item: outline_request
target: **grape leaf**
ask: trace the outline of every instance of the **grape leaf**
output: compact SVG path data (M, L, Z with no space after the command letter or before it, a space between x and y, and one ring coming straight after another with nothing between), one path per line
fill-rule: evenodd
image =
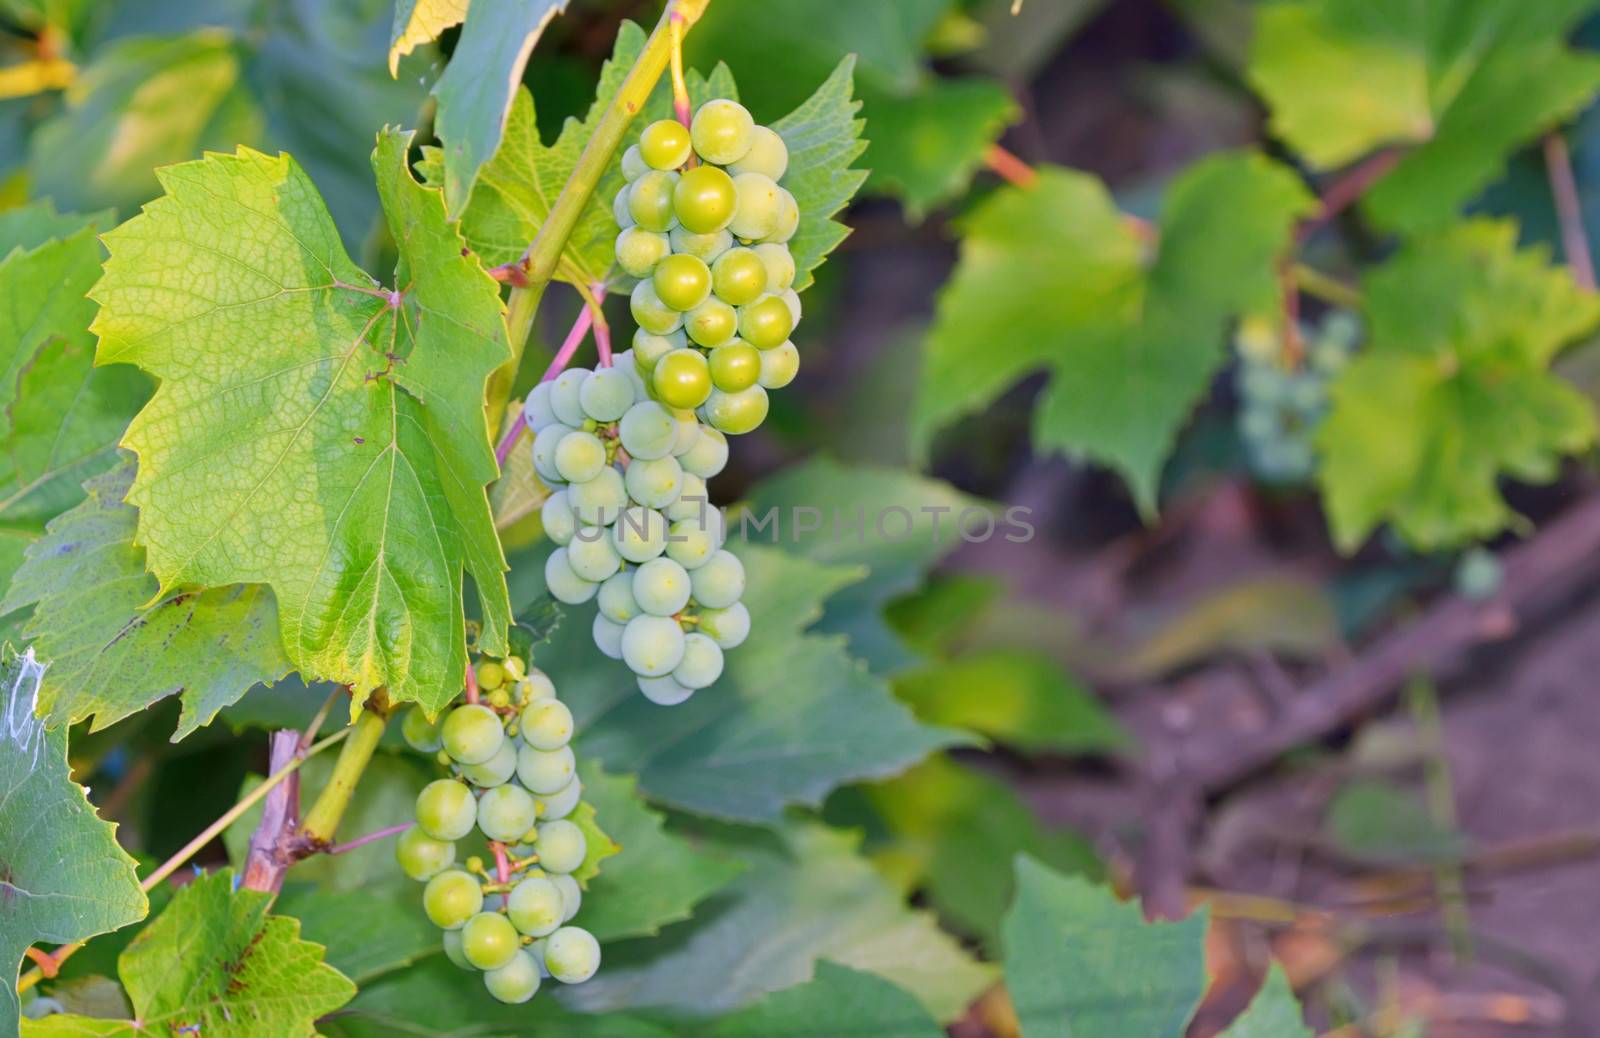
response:
M1548 368L1557 351L1600 321L1600 301L1579 289L1565 270L1550 266L1545 247L1516 250L1517 229L1512 223L1477 220L1412 243L1367 277L1364 290L1371 344L1331 386L1332 409L1316 435L1323 459L1318 478L1334 539L1343 550L1353 550L1379 522L1387 520L1416 548L1431 550L1489 537L1515 518L1497 487L1502 476L1536 483L1554 478L1561 456L1592 445L1597 427L1591 403Z
M1572 51L1565 42L1571 28L1593 8L1587 0L1555 0L1531 5L1520 0L1451 0L1430 4L1373 4L1360 0L1297 0L1257 6L1256 34L1247 74L1268 103L1273 130L1318 169L1338 167L1384 144L1415 145L1366 198L1370 213L1384 226L1413 231L1449 220L1464 202L1496 176L1509 152L1580 111L1600 88L1600 56Z
M52 200L44 199L9 209L0 210L0 258L6 258L14 249L33 250L53 239L69 237L87 226L103 229L115 224L114 214L108 211L85 214L58 212Z
M325 947L325 962L361 986L440 951L440 931L421 911L421 886L404 878L348 890L332 890L301 882L287 885L275 904L276 913L300 920L302 938ZM385 844L393 857L393 845Z
M435 40L446 30L461 23L466 17L471 0L398 0L395 6L394 19L389 52L389 69L392 76L397 76L400 58L410 53L417 47Z
M445 221L441 197L413 181L404 162L411 135L390 130L379 136L373 167L399 253L395 294L382 289L346 257L329 215L306 174L287 156L272 158L247 149L161 170L167 193L105 239L112 254L92 295L99 303L100 362L131 361L163 380L154 398L136 417L123 441L141 460L128 500L140 509L138 536L162 589L264 583L276 592L284 647L295 667L310 677L352 685L357 705L379 684L397 701L416 700L435 711L457 693L466 662L462 571L472 574L484 619L483 648L503 652L508 614L502 557L483 486L496 475L483 404L486 378L510 356L497 286L462 250L461 238Z
M872 140L866 158L872 169L867 190L901 198L910 219L920 220L930 208L963 193L980 167L987 149L1019 115L1018 107L1006 89L994 80L974 76L955 79L931 77L926 85L907 97L863 91Z
M1098 180L1054 167L1041 169L1033 186L1004 188L980 205L966 222L959 267L939 298L937 320L929 336L912 436L924 453L933 430L992 402L1010 383L1041 367L1053 372L1034 413L1034 442L1039 449L1073 452L1106 463L1125 476L1142 511L1153 514L1160 471L1179 430L1223 359L1222 338L1226 323L1238 312L1271 305L1278 292L1275 261L1288 246L1294 219L1310 210L1311 199L1290 171L1257 155L1238 153L1203 159L1174 182L1168 192L1153 260ZM997 329L1005 336L1006 349L993 348Z
M783 138L789 154L789 166L780 183L794 195L801 214L797 232L788 244L796 265L795 291L804 291L814 280L812 272L846 237L850 230L832 217L845 207L866 179L867 172L850 167L867 147L861 136L865 121L857 118L861 103L853 99L854 56L845 56L817 89L795 109L770 125Z
M117 845L112 824L99 820L82 787L72 782L67 761L67 733L63 727L50 732L34 716L34 702L45 667L29 652L18 657L8 646L0 655L0 962L5 963L0 985L0 1034L16 1035L20 1008L15 984L26 947L36 942L65 944L111 931L143 918L148 903L139 886L133 860Z
M1243 1014L1220 1034L1218 1038L1314 1038L1314 1033L1305 1025L1301 1009L1281 965L1275 962L1270 967L1261 987Z
M180 695L184 708L173 741L184 738L258 682L273 683L290 669L279 640L277 610L271 592L259 585L240 585L160 596L156 579L145 571L143 550L134 545L138 512L122 501L134 477L134 465L127 459L120 466L86 483L87 499L49 524L45 536L31 546L0 607L0 612L36 606L24 633L50 665L39 694L38 710L52 726L93 718L92 730L102 729L169 695Z
M8 301L0 316L0 412L0 428L9 436L16 422L12 412L23 370L54 339L66 339L81 345L90 341L87 331L96 309L84 294L94 282L99 267L100 251L92 224L82 223L67 237L52 237L30 248L20 242L0 260L0 295ZM18 234L30 233L19 226Z
M817 962L815 978L804 984L775 992L750 1007L719 1019L706 1032L709 1038L813 1038L817 1035L871 1034L875 1038L938 1038L945 1033L910 994L885 979L826 961Z

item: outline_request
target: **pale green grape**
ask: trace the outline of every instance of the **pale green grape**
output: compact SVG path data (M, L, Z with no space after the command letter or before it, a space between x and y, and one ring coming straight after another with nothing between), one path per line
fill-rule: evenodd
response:
M766 291L768 279L767 266L752 248L738 247L727 250L712 263L713 290L718 298L731 305L740 306L752 302Z
M759 173L750 172L740 174L733 178L737 196L735 212L728 229L738 238L748 241L760 241L768 238L778 229L782 206L781 190L771 178Z
M622 186L614 198L612 206L612 212L614 219L620 228L625 229L636 225L628 205L631 191L631 181Z
M738 557L725 549L719 549L702 565L691 572L692 596L701 606L718 609L731 606L743 596L746 582L744 567Z
M555 697L556 691L550 678L541 670L537 668L531 668L527 674L525 680L529 687L529 701Z
M476 787L491 787L503 784L514 774L516 762L516 747L513 740L505 738L493 757L481 764L461 765L461 775Z
M578 429L566 435L557 445L554 456L555 468L561 479L570 483L582 483L595 478L607 463L605 445L592 433Z
M633 387L626 372L616 367L603 367L592 372L583 382L580 389L580 403L587 417L603 424L618 420L634 401Z
M692 587L689 574L682 565L669 558L656 558L641 565L634 573L633 586L634 598L645 612L660 617L670 617L684 608L690 598Z
M559 792L539 798L544 807L541 813L541 821L550 821L567 817L575 808L579 801L582 791L582 782L575 778ZM615 658L620 659L620 650Z
M665 508L678 498L681 489L683 471L678 459L669 456L663 458L648 460L637 459L630 463L624 478L626 491L633 500L651 508Z
M652 373L651 384L658 399L669 407L683 409L698 407L709 395L712 387L708 368L704 357L696 350L684 348L672 351L659 359Z
M733 649L743 642L749 634L751 621L748 610L741 601L723 609L707 609L700 612L699 631L709 636L724 650Z
M668 524L664 516L654 509L638 506L634 506L623 510L611 528L614 545L618 554L629 562L638 563L646 562L660 555L665 549Z
M425 713L419 708L413 708L406 711L402 721L401 729L404 739L413 749L426 754L436 753L442 746L438 721L429 721Z
M582 865L586 852L586 841L581 829L569 820L555 820L538 825L538 837L535 843L539 867L548 872L559 874L569 874Z
M549 795L559 792L574 778L575 760L570 746L551 751L544 751L525 745L520 748L517 775L520 782L528 790L539 795Z
M693 410L681 409L672 411L677 428L675 441L670 453L675 457L679 457L691 450L698 439L701 425Z
M747 109L735 101L724 99L716 99L701 105L691 120L690 132L694 150L704 161L725 166L741 160L752 147L754 135L754 121Z
M467 961L462 950L461 934L459 930L445 930L443 934L442 945L447 958L452 964L463 970L473 970L471 963Z
M545 699L529 704L521 714L520 727L522 738L536 749L550 751L567 745L573 735L574 723L570 709L557 699Z
M568 560L566 547L559 547L547 558L544 572L547 591L560 602L574 605L586 602L596 594L599 585L579 577L573 570Z
M682 166L689 159L691 152L690 130L675 120L663 119L652 123L642 131L639 143L635 146L644 165L657 170L672 170Z
M606 529L599 526L581 528L565 548L569 566L578 577L597 584L615 574L620 568L621 560Z
M753 246L753 250L761 259L767 270L768 279L767 292L780 292L792 288L797 273L792 254L786 244L763 243Z
M466 764L480 764L491 758L504 740L504 730L501 720L493 710L481 704L463 704L450 711L445 717L441 727L441 737L443 748L455 762Z
M670 528L666 556L688 570L693 570L704 564L721 547L722 527L720 513L712 508L703 516L675 521ZM636 577L635 593L638 597L638 582Z
M589 932L578 927L564 926L547 937L544 955L546 965L552 977L563 983L572 984L584 982L592 977L599 968L601 954L599 944Z
M734 245L734 238L729 230L721 229L707 234L696 234L679 225L668 234L672 252L693 255L709 265L723 253Z
M722 673L724 662L722 649L708 636L700 633L691 633L685 636L685 646L683 658L678 667L673 670L671 677L685 688L700 689L713 684Z
M677 622L667 617L646 615L633 618L625 627L622 646L624 662L637 674L653 677L669 674L681 661L683 653L683 633Z
M726 438L721 432L709 427L701 427L696 443L690 450L679 458L680 463L684 470L706 479L712 478L722 471L728 459L728 447Z
M687 343L687 335L681 328L665 335L657 335L640 328L635 331L633 339L633 357L636 369L643 375L648 375L653 369L660 358L674 349L683 348Z
M533 937L543 937L551 933L565 921L562 890L548 877L537 876L523 879L512 888L507 899L507 916L518 931Z
M699 345L711 348L730 342L737 331L738 315L734 308L721 299L711 295L684 315L684 328L689 338Z
M657 335L667 335L681 328L683 323L683 314L662 301L656 292L653 279L648 278L637 282L630 295L630 312L636 324L649 333Z
M593 641L602 654L612 659L621 659L621 644L623 629L622 624L610 620L597 612L592 622L591 631Z
M517 840L531 828L537 820L537 806L532 796L525 790L513 782L484 790L478 805L478 827L488 839L508 842Z
M560 484L562 480L555 466L555 451L562 439L574 431L572 427L558 422L546 426L537 433L532 444L532 458L535 469L539 476L548 483Z
M635 404L622 416L618 429L621 444L632 458L638 460L652 460L667 456L676 442L677 424L671 412L658 402L646 400Z
M537 992L541 983L542 972L538 963L529 951L519 948L505 965L484 972L484 984L490 995L500 1002L508 1004L520 1004L528 1002Z
M567 487L568 499L577 517L582 524L603 526L612 522L626 504L627 496L622 474L615 467L607 466L592 480Z
M675 216L681 225L696 234L710 234L726 228L733 217L735 204L735 191L733 179L723 170L714 165L700 165L682 173L674 189L673 199Z
M781 180L787 168L788 162L787 148L781 136L768 127L758 125L753 128L750 148L743 157L729 165L730 172L736 175L747 172L761 173L775 181Z
M793 325L797 326L801 319L803 312L800 295L791 288L784 290L778 294L790 311Z
M673 194L679 175L675 172L652 170L642 175L632 183L629 196L629 211L638 226L650 231L665 233L677 223L672 203Z
M616 240L614 249L618 265L631 276L638 278L648 277L660 261L671 253L670 239L661 233L648 231L633 225L621 231Z
M465 923L462 929L462 948L464 956L473 966L481 970L495 970L510 962L521 947L520 936L510 921L498 912L484 911L475 915Z
M598 595L599 614L617 625L624 624L641 612L640 608L632 593L633 571L625 567L623 570L609 578L601 585Z
M638 145L632 145L624 151L620 164L622 173L626 181L630 184L649 171L651 167L644 160L641 149Z
M628 349L614 356L614 363L617 369L625 375L631 395L630 406L632 401L641 401L650 399L650 394L635 357L633 349Z
M657 705L668 706L676 705L688 699L695 691L679 684L671 675L655 677L639 677L636 682L642 694L649 700Z
M794 318L781 296L768 293L753 303L739 309L739 336L757 348L763 350L773 348L787 340L794 328Z
M737 392L726 392L716 388L699 410L713 427L729 435L738 435L748 433L758 427L768 414L769 402L766 390L759 385L751 385ZM754 366L759 375L759 359Z
M428 881L423 893L423 904L426 915L435 926L445 930L457 930L482 909L483 895L478 879L462 869L450 869L438 874Z
M716 391L735 393L755 385L761 372L761 351L741 340L736 340L713 349L707 361L714 387L711 400L716 398Z
M709 267L701 260L691 255L673 254L658 263L651 277L657 297L668 306L679 311L689 311L707 299L711 290L711 275Z
M662 512L668 520L698 519L706 515L711 509L707 488L704 478L693 473L686 472L679 499Z
M396 848L396 859L402 870L409 877L418 881L429 880L455 863L456 848L453 842L434 839L418 826L413 826L400 835Z
M798 352L792 341L786 341L776 347L760 352L760 369L758 381L760 385L769 390L779 389L788 385L797 376L800 360Z
M563 922L571 920L579 911L582 901L582 894L581 887L570 874L560 874L552 877L553 881L561 891L563 899Z
M577 524L566 490L559 490L546 499L541 508L541 524L546 534L552 542L559 546L567 544L575 534Z
M550 402L552 411L563 425L576 429L582 426L587 416L582 409L580 395L582 383L591 372L588 368L574 367L563 370L551 381Z
M551 405L551 385L547 382L541 382L532 389L524 400L523 409L525 421L529 429L535 434L544 427L558 421Z
M800 218L800 213L797 202L791 193L780 186L778 190L777 214L773 230L762 240L772 243L786 243L792 239L797 232Z

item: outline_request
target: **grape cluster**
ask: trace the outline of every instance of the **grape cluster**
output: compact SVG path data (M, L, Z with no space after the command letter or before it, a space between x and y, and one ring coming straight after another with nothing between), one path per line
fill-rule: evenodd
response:
M582 906L582 889L572 874L583 864L587 851L585 833L570 818L583 791L570 745L574 720L548 677L515 657L481 660L474 673L483 699L454 705L432 722L417 708L405 713L401 732L414 749L436 755L452 775L429 783L416 798L416 824L400 837L396 857L407 876L425 883L423 902L428 919L444 930L444 951L457 967L482 971L488 992L501 1002L520 1003L532 998L546 975L564 983L581 983L595 974L601 958L598 942L587 930L568 924ZM488 840L497 860L489 866L476 854L458 865L458 844L475 833Z
M1328 410L1328 391L1331 381L1347 364L1360 336L1360 325L1352 313L1333 310L1316 330L1301 327L1300 333L1305 344L1305 363L1294 369L1285 366L1280 327L1272 319L1248 318L1241 322L1234 342L1241 362L1235 379L1240 398L1237 425L1251 470L1262 479L1280 483L1299 483L1309 479L1315 470L1314 431Z

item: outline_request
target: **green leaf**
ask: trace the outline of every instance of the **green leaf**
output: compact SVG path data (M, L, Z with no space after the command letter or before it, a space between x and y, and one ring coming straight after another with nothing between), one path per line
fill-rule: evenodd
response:
M669 928L658 938L612 945L606 949L607 963L592 980L562 992L570 1005L588 1012L653 1006L695 1016L718 1014L746 1005L762 995L809 979L818 959L826 959L885 978L910 992L942 1022L957 1016L992 979L989 969L969 959L952 939L940 931L927 914L907 908L898 892L857 853L857 837L810 823L783 823L774 830L717 830L704 835L703 847L745 860L749 869L708 902L701 918Z
M1260 6L1248 75L1269 104L1273 131L1319 169L1339 167L1384 144L1416 145L1367 197L1370 213L1385 226L1412 231L1449 220L1464 202L1496 176L1507 154L1580 111L1600 88L1600 57L1572 52L1565 42L1573 26L1592 9L1588 0L1553 0L1532 5L1518 0L1447 0L1443 3L1374 5L1363 0L1296 0Z
M574 879L584 886L601 873L601 862L619 853L621 849L599 825L595 808L587 799L577 805L570 818L584 834L586 850L584 860L572 874Z
M1205 989L1204 950L1206 914L1203 910L1177 923L1145 923L1137 902L1119 902L1110 891L1075 877L1060 875L1023 855L1016 863L1018 894L1003 923L1006 981L1025 1038L1121 1038L1136 1034L1144 1038L1180 1038Z
M35 943L67 944L111 931L143 918L148 904L136 878L134 861L116 844L114 826L99 819L84 789L72 782L67 759L67 733L63 727L50 732L34 716L34 703L45 667L29 652L19 657L7 647L0 657L0 961L5 964L0 987L0 1034L16 1034L20 1009L15 987L25 949Z
M1206 159L1187 170L1168 190L1155 258L1146 261L1140 240L1100 182L1084 174L1044 167L1031 188L1003 188L978 207L967 222L958 269L939 297L937 321L929 336L913 435L924 452L933 430L991 403L1008 386L1032 371L1047 367L1053 375L1037 405L1033 438L1039 450L1062 450L1103 462L1123 473L1144 513L1154 512L1159 475L1181 427L1222 361L1224 327L1236 313L1271 305L1278 292L1275 262L1288 246L1291 227L1312 201L1291 172L1257 155L1231 154ZM1004 335L1005 349L994 348L996 333Z
M303 939L324 946L326 963L360 985L441 951L440 930L420 911L422 887L407 880L348 890L333 890L296 882L286 887L274 906L279 914L299 919ZM392 858L392 844L386 844Z
M1218 1038L1314 1038L1314 1033L1305 1025L1301 1009L1281 965L1273 962L1262 985L1244 1013L1220 1034Z
M860 136L865 122L857 117L861 104L853 98L854 56L846 56L805 102L770 125L784 140L790 160L781 184L794 195L801 214L797 232L788 244L796 265L795 291L804 291L814 280L812 272L848 235L849 229L832 218L847 205L868 175L851 167L867 146Z
M135 476L131 459L86 484L88 499L50 523L44 536L31 546L0 607L0 612L36 606L24 633L50 665L40 692L38 709L52 726L93 718L92 731L104 728L170 695L180 695L184 709L173 740L184 738L259 682L273 683L290 669L279 640L277 607L270 591L259 585L239 585L160 596L156 579L145 571L145 552L134 544L138 515L123 499Z
M410 53L417 47L435 40L446 30L461 23L466 17L471 0L398 0L395 6L394 19L389 52L389 68L391 75L397 76L400 58Z
M354 687L356 703L382 684L396 701L416 700L435 711L457 693L466 662L462 572L472 574L484 620L483 648L502 651L509 617L501 553L483 486L496 475L483 405L486 378L510 356L497 286L462 250L462 239L445 221L441 197L413 181L404 162L411 135L388 130L379 139L373 166L400 256L392 295L350 262L311 181L292 159L243 150L161 170L167 194L105 238L112 254L95 289L101 362L130 361L163 379L157 394L135 419L123 442L141 456L129 502L140 508L138 536L162 588L267 583L277 596L284 647L297 670Z
M1411 791L1383 781L1362 779L1351 781L1340 788L1329 807L1325 824L1328 838L1341 853L1360 861L1389 866L1412 864L1439 864L1459 861L1467 846L1462 835L1438 824L1426 808Z
M432 91L437 101L436 131L442 143L444 193L449 214L457 218L465 208L483 166L496 154L507 126L507 118L529 56L548 23L567 6L568 0L474 0L466 12L464 24L450 61Z
M1549 265L1546 248L1516 249L1516 226L1480 219L1412 243L1365 279L1370 345L1331 387L1332 410L1316 435L1323 460L1318 477L1334 541L1346 552L1355 549L1379 522L1389 521L1411 545L1427 551L1487 539L1516 518L1497 487L1503 477L1538 483L1555 477L1560 459L1595 442L1595 418L1591 402L1548 369L1556 352L1600 321L1600 300L1578 288L1566 271Z
M867 189L901 198L911 219L920 220L930 208L964 193L982 163L987 149L1020 114L1014 99L1000 83L979 76L950 79L931 77L927 85L910 96L868 95L866 108L872 141L866 158L872 170Z
M870 1034L876 1038L938 1038L945 1033L913 996L885 979L826 961L817 962L815 979L801 985L773 993L752 1006L717 1021L704 1033L710 1038L811 1038L818 1035Z
M88 214L58 213L52 200L44 199L10 209L0 210L0 258L4 258L14 249L33 250L51 240L67 238L87 226L102 230L115 224L115 215L107 211Z

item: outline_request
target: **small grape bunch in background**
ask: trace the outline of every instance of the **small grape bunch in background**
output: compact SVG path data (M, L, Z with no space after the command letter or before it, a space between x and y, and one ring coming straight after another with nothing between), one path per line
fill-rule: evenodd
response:
M451 774L428 784L416 798L416 824L401 835L396 854L405 874L424 883L423 902L428 919L444 930L443 947L450 961L461 968L482 971L487 990L501 1002L520 1003L531 999L546 976L564 983L581 983L594 975L600 963L600 945L588 931L569 924L582 904L582 888L573 875L585 861L587 846L583 830L570 818L583 792L571 747L574 720L546 674L515 657L480 660L466 701L450 706L433 723L416 707L405 713L401 732L414 750L435 755ZM482 840L493 860L458 854L463 842Z
M1274 318L1249 317L1242 321L1234 339L1240 362L1235 381L1240 400L1236 424L1251 470L1261 479L1275 483L1302 483L1315 473L1314 433L1329 408L1328 390L1333 379L1346 366L1361 336L1358 318L1346 311L1331 311L1316 330L1302 326L1298 331L1305 346L1303 362L1293 367L1286 364L1281 328Z

